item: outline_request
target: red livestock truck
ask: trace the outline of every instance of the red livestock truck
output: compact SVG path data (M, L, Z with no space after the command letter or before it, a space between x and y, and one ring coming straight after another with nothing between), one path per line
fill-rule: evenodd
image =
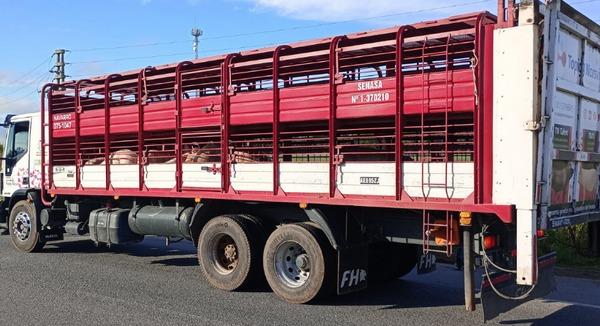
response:
M2 218L16 248L25 252L41 250L46 242L63 239L63 234L88 235L96 244L113 245L136 242L149 235L191 240L198 248L199 269L212 286L229 291L251 286L264 277L277 296L291 303L305 303L330 292L341 294L366 288L368 283L403 276L417 266L420 273L435 267L435 255L452 256L459 248L464 258L466 309L474 309L473 265L483 267L482 297L486 318L493 317L519 303L546 294L554 287L552 254L538 259L537 242L545 230L599 220L600 27L563 1L535 2L500 1L498 16L483 12L402 26L211 57L46 86L42 90L40 114L9 117L5 124L9 129L4 160Z

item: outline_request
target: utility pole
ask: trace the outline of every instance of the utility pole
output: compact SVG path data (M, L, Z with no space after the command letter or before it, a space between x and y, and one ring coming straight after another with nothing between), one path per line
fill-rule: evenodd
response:
M199 37L203 35L203 31L201 29L197 28L193 28L191 31L191 33L194 38L193 46L193 50L195 53L195 59L198 59L199 41Z
M65 72L65 65L64 57L66 50L64 49L56 49L54 53L54 55L56 58L55 64L50 72L55 74L54 80L55 80L57 84L60 84L64 83L66 77Z

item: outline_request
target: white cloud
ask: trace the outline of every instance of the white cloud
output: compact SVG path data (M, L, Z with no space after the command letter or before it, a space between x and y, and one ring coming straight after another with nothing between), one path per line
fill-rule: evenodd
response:
M457 12L464 11L463 7L453 8L449 7L455 4L464 4L464 1L447 1L443 2L432 0L409 1L391 0L283 0L247 0L255 4L255 9L262 10L273 10L278 14L286 17L307 20L330 21L337 21L409 12L418 12L426 14L427 9L436 8L441 8L435 11L439 15L445 15ZM485 6L480 4L474 7L481 9Z

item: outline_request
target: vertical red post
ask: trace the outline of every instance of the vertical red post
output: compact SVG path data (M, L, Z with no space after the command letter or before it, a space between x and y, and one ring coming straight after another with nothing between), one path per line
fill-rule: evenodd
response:
M483 55L485 52L484 45L484 23L486 18L486 14L480 14L477 19L475 29L475 67L475 74L476 100L474 114L474 174L475 178L474 187L474 203L478 204L482 203L483 191L483 182L482 184L484 170L483 159L483 125L484 121L483 116L483 104L485 100L483 73L484 60Z
M121 76L117 74L112 74L107 77L104 81L104 142L104 150L105 172L105 190L108 191L111 189L111 181L110 158L110 105L111 95L110 84L111 80Z
M273 133L272 137L273 141L273 150L272 154L273 166L273 194L278 195L280 186L279 157L279 135L280 113L280 100L279 77L279 61L281 52L290 46L283 45L278 47L274 50L273 55L272 80L273 84Z
M482 66L483 80L484 89L482 90L483 96L483 125L483 163L483 197L482 199L483 203L492 203L493 181L493 50L493 39L494 25L490 24L485 26L484 50Z
M329 195L332 199L335 195L337 187L337 167L340 163L336 156L336 131L337 109L337 84L342 82L342 76L338 76L338 49L339 45L346 36L338 36L333 38L330 44L329 65L329 82L330 86L329 103L329 176Z
M228 150L229 152L230 118L230 82L231 84L230 75L230 67L234 58L238 56L238 54L228 54L225 58L222 64L221 79L221 120L222 124L221 133L221 166L222 178L221 182L222 192L228 192L230 188L230 164Z
M51 202L46 200L46 185L49 188L52 183L52 175L51 152L50 154L51 148L50 144L52 137L52 116L50 112L51 110L51 94L54 84L47 84L42 87L41 94L40 118L41 120L41 181L40 198L43 205L48 207L51 206ZM46 92L48 92L48 122L46 122ZM48 144L46 144L46 127L48 127ZM48 148L48 161L46 161L46 148ZM48 183L46 184L46 179L48 176ZM46 173L48 167L48 175Z
M182 173L183 165L183 158L182 137L181 133L182 119L182 97L183 93L182 84L182 71L185 66L192 64L191 62L187 61L178 64L175 71L175 90L176 110L175 117L176 121L175 134L175 145L176 167L175 177L176 179L176 184L175 188L176 192L180 192L182 189L183 179L182 181L183 171Z
M402 141L403 114L404 110L404 78L402 69L403 57L403 47L405 35L406 32L414 28L411 26L402 26L397 30L396 45L396 59L395 63L396 91L395 126L395 171L396 178L395 186L396 200L401 200L403 190Z
M80 94L81 85L86 82L89 82L89 80L80 80L76 82L74 89L74 95L75 117L75 181L75 189L80 190L81 188L81 170L83 163L82 158L81 147L80 124L80 116L83 111Z
M139 190L142 191L145 189L145 176L144 169L146 162L144 154L144 107L148 96L145 92L146 87L143 87L146 82L146 73L150 71L152 68L148 67L141 70L138 75L138 83L137 87L138 99L138 137L137 141L138 149L138 160Z
M444 156L445 154L444 161L445 167L444 184L445 194L449 202L452 199L448 190L448 166L450 158L449 153L449 112L450 108L449 101L449 88L452 87L449 82L451 65L450 50L450 46L452 39L451 34L448 34L445 50L445 59L446 63L445 78L445 98L446 96L444 115L444 129L445 139Z
M426 99L426 94L428 94L425 83L426 76L425 74L426 58L425 54L428 40L426 36L423 41L421 61L419 64L419 68L421 69L421 95L422 99L420 121L420 151L421 173L421 188L424 201L427 201L428 197L425 188L425 131L425 122L426 100L428 105L430 100ZM431 189L431 182L427 182L429 185L429 189ZM427 105L427 111L429 108Z

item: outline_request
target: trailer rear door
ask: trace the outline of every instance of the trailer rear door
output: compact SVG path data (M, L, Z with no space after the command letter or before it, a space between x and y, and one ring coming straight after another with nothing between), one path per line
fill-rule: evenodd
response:
M541 126L545 126L539 140L539 152L537 200L540 208L539 228L552 229L591 221L600 218L600 208L598 204L600 159L600 26L574 9L565 2L557 0L549 2L544 11L544 33L542 97L542 113Z

